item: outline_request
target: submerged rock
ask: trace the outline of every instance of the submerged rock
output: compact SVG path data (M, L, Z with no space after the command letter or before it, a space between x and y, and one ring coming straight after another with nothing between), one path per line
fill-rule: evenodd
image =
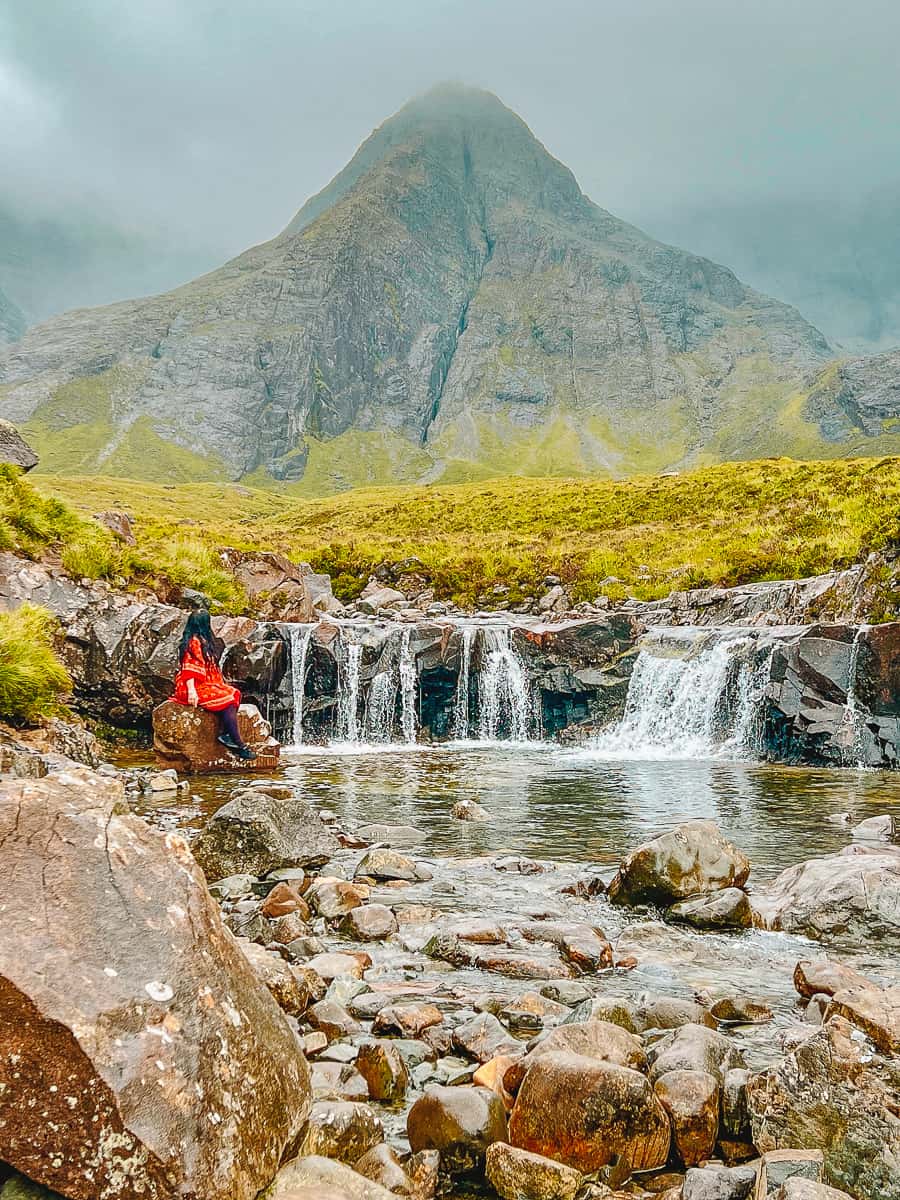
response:
M740 888L733 887L678 902L669 909L667 914L670 919L704 930L734 929L749 928L753 922L752 909L748 895Z
M621 904L650 904L669 905L701 893L707 893L744 885L750 873L750 863L744 854L723 836L715 822L704 820L684 823L674 830L640 846L626 857L609 886L608 892L611 902Z
M104 1200L195 1195L214 1200L250 1200L270 1181L283 1154L302 1128L310 1103L308 1069L293 1031L223 924L185 842L177 835L163 835L124 811L121 784L82 769L0 787L0 837L4 845L4 869L0 877L0 1011L0 1158L72 1200Z

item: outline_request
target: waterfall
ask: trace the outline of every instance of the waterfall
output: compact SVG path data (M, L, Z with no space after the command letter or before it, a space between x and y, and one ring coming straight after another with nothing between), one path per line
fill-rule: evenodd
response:
M454 702L452 721L452 733L455 738L462 740L468 739L470 735L470 719L469 715L470 695L470 684L472 649L477 629L470 625L460 628L460 663Z
M359 704L362 645L350 643L345 646L346 654L341 664L338 694L337 737L340 742L355 744L360 741Z
M748 637L681 629L657 632L649 636L641 648L630 681L624 717L616 729L599 735L593 748L607 758L694 758L755 756L761 746L761 713L769 659L747 654L754 642Z
M842 757L845 765L860 768L867 766L867 760L864 735L865 729L865 717L856 693L858 673L858 660L861 641L870 626L862 624L857 628L851 647L848 665L848 680L845 706L836 740L841 747Z
M373 743L389 743L392 738L397 688L393 673L389 671L381 671L373 677L369 689L365 726L367 740Z
M411 651L411 628L406 628L403 632L400 649L399 668L401 703L401 725L404 742L411 744L416 742L417 719L416 710L418 687L418 680L415 659Z
M306 664L309 644L315 625L291 625L289 634L290 644L291 678L293 707L292 736L292 745L301 746L304 740L303 721L305 698Z
M485 627L482 631L481 660L478 678L479 712L479 739L493 741L505 734L509 741L528 741L532 703L529 689L521 662L512 646L510 628Z

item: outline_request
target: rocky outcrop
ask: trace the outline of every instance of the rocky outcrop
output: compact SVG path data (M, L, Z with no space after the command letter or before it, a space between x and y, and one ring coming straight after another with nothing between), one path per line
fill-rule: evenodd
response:
M0 900L4 916L0 936L0 1158L46 1186L74 1200L117 1200L201 1196L206 1200L252 1200L274 1175L282 1156L302 1128L310 1103L307 1066L293 1031L225 928L185 842L175 834L163 835L125 811L120 783L76 769L42 779L0 786L0 834L4 855Z
M25 472L29 471L36 466L39 460L37 455L14 426L8 421L0 420L0 464L9 464L20 468Z
M222 551L223 563L244 589L256 614L262 618L292 622L312 622L324 614L340 612L344 608L333 596L330 577L324 574L316 574L307 563L295 564L281 554L259 551L246 552L228 548Z
M801 934L831 942L867 942L871 939L900 942L900 848L891 846L875 847L854 844L837 853L806 861L786 869L772 882L753 893L754 922L763 928Z
M26 328L26 321L24 315L18 307L4 292L0 289L0 348L13 342L22 336Z
M376 130L336 179L308 203L279 236L174 292L55 318L27 333L0 361L7 411L49 444L64 419L79 441L66 464L86 472L112 474L139 466L153 479L189 452L195 477L238 479L260 469L276 479L307 479L321 491L362 484L506 474L524 462L552 463L554 471L626 474L636 463L678 464L705 451L730 454L735 390L765 388L777 410L831 354L826 342L794 309L761 296L719 265L656 241L587 200L569 170L550 156L519 118L486 92L444 86L414 100ZM792 451L783 426L774 420L752 426L753 457ZM92 423L114 425L119 436L92 437Z
M810 626L792 640L780 640L774 648L767 690L766 740L774 755L782 760L844 765L895 766L900 760L900 622L873 626Z
M626 601L620 608L648 625L701 626L732 625L763 627L820 624L824 622L856 625L876 617L881 620L895 613L900 592L900 564L896 552L871 553L865 561L848 568L805 578L750 583L731 588L707 588L673 592L663 599L646 602Z
M800 1146L825 1152L825 1181L861 1200L896 1200L900 1195L900 1122L896 1114L896 1087L889 1064L870 1055L849 1024L836 1015L772 1067L751 1077L746 1087L754 1143L761 1152Z
M220 724L218 714L168 701L153 710L153 744L156 757L161 766L190 774L254 771L271 771L278 766L280 745L271 735L271 727L262 717L255 705L241 704L238 713L238 728L244 743L255 751L257 758L250 760L240 759L219 742Z

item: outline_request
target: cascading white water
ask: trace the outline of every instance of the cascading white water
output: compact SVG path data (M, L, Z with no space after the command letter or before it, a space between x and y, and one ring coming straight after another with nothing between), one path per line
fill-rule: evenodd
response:
M745 658L750 639L690 630L679 630L650 636L640 650L630 682L624 717L617 728L599 735L592 747L606 758L669 758L752 757L758 750L761 738L759 723L769 660L760 662Z
M338 694L337 737L340 742L354 744L360 741L359 705L362 646L355 643L350 643L345 646L345 654L340 666L340 676Z
M378 744L389 743L392 737L397 690L397 685L392 671L382 671L375 675L370 684L366 711L365 728L367 741Z
M306 664L309 645L315 625L291 625L289 635L293 710L292 731L292 745L301 746L304 740L303 723L305 699Z
M858 671L858 660L861 641L870 626L863 624L857 628L851 647L848 665L848 680L845 706L836 740L842 748L842 758L845 765L861 768L867 766L864 735L865 727L865 712L860 706L856 690Z
M415 659L411 650L411 628L405 628L401 640L399 663L399 668L401 703L401 726L404 742L411 744L416 742L417 720L416 708L417 704L418 680Z
M468 625L460 628L460 662L452 719L452 733L455 738L462 740L468 739L470 735L470 718L469 714L470 698L470 685L472 650L477 630L475 626Z
M482 629L481 660L478 676L479 715L478 733L481 740L497 740L505 730L509 741L528 741L531 709L531 697L522 665L512 646L510 629L506 627L486 627Z

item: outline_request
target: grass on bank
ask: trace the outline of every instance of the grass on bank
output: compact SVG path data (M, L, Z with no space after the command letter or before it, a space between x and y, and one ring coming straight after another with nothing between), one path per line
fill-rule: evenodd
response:
M463 603L484 603L497 585L510 588L509 600L536 593L545 574L557 574L570 586L576 599L591 599L602 592L615 600L627 594L650 600L677 589L806 576L853 564L871 551L900 544L900 457L809 462L780 459L722 464L674 476L649 476L620 481L581 479L505 479L448 486L415 486L358 490L318 500L302 500L233 484L156 485L111 478L34 477L34 487L86 515L109 508L123 509L135 518L138 560L182 582L213 592L218 547L278 550L330 573L340 598L354 598L377 563L419 557L439 597ZM219 580L222 603L238 606Z
M54 653L54 640L58 626L51 614L38 606L26 604L10 613L0 613L0 718L17 723L32 723L59 710L62 698L71 691L72 684L69 675Z

